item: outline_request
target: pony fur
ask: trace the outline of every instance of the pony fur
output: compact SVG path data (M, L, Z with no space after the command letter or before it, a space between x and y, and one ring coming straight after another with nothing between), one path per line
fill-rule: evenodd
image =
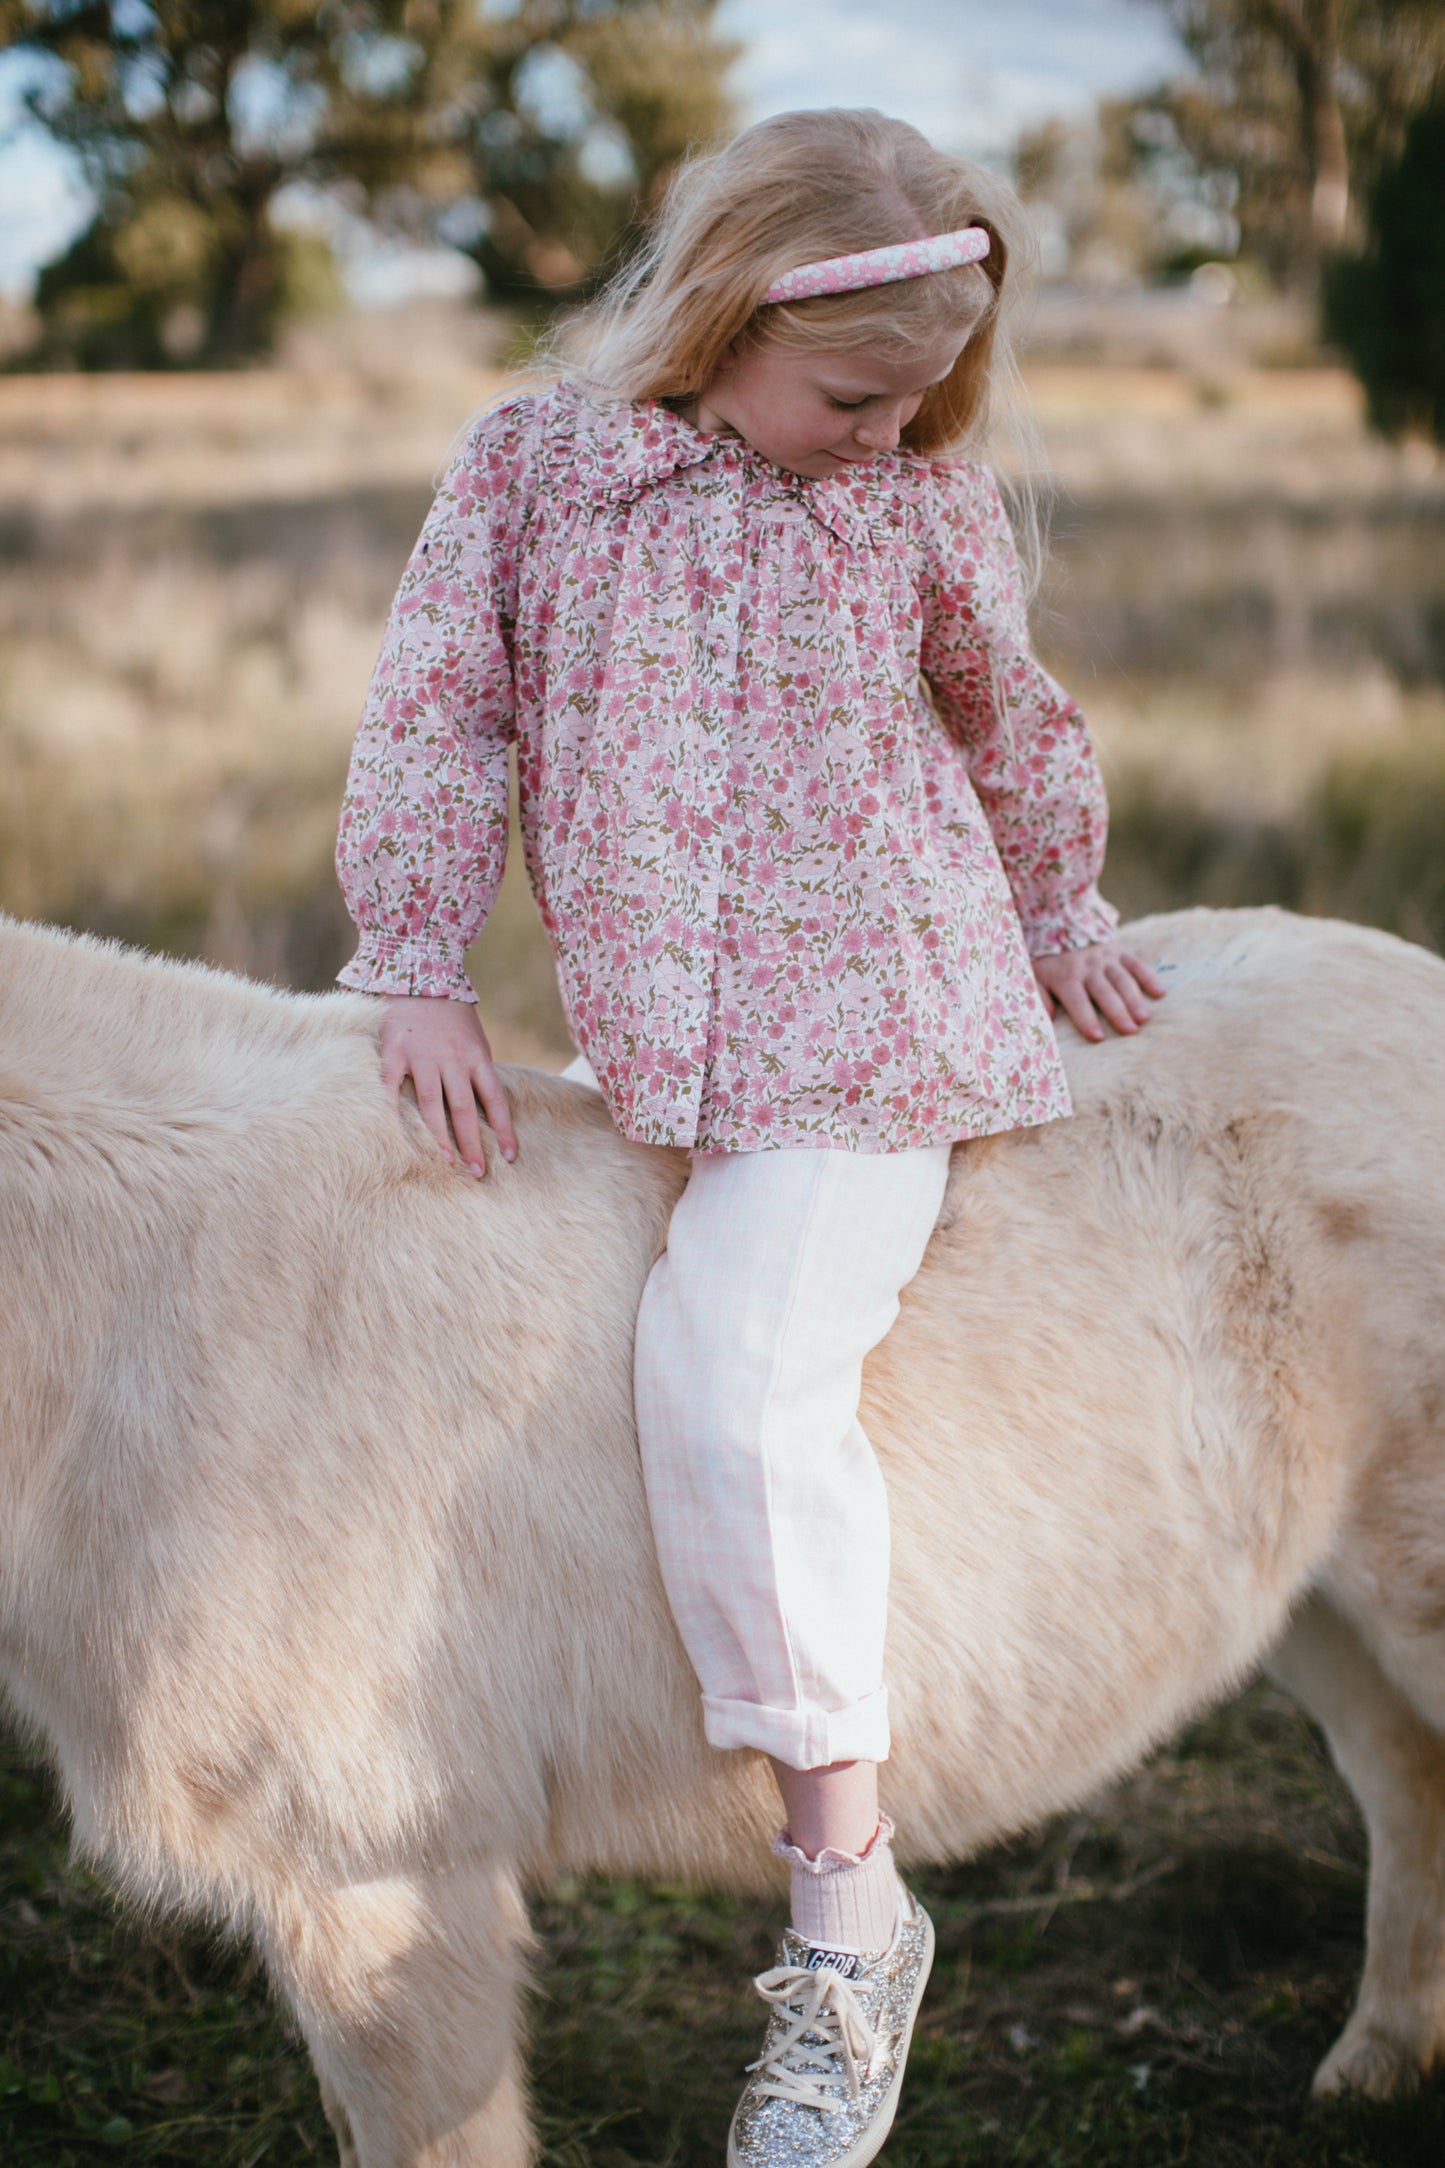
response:
M361 996L296 997L38 927L0 920L0 1678L60 1769L81 1847L139 1901L180 1906L254 1938L307 2034L344 2160L355 2168L520 2168L531 2148L516 2034L529 1884L585 1870L752 1888L768 1880L776 1802L758 1757L711 1752L655 1568L631 1419L632 1319L686 1171L683 1156L623 1142L594 1093L533 1071L507 1072L521 1154L478 1184L446 1167L408 1104L400 1121L378 1078L375 1007ZM1316 2083L1390 2092L1445 2053L1445 964L1384 934L1273 913L1190 913L1143 922L1129 936L1172 986L1145 1033L1086 1047L1064 1028L1076 1119L960 1147L929 1255L866 1374L862 1415L886 1473L895 1525L889 1654L896 1748L881 1775L905 1861L957 1860L1090 1794L1267 1658L1324 1724L1371 1827L1370 1940L1359 2006Z

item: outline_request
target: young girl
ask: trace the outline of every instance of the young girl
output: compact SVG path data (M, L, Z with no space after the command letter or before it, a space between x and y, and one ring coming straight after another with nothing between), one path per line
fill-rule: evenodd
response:
M775 1848L791 1868L792 1920L777 1967L757 1980L771 2016L732 2128L729 2162L860 2168L884 2143L932 1951L930 1924L895 1872L876 1780L890 1743L883 1664L888 1566L887 1497L858 1414L862 1360L888 1329L937 1219L953 1142L1067 1115L1070 1105L1048 1018L1057 1002L1087 1039L1138 1028L1163 986L1111 938L1116 916L1097 894L1106 809L1082 718L1031 656L1011 532L989 472L974 461L1004 350L999 313L1021 213L1002 185L875 112L829 111L777 117L687 170L664 207L651 248L587 317L583 355L552 390L510 398L473 428L447 472L395 603L353 758L338 864L361 944L342 981L383 997L381 1064L393 1092L407 1076L442 1153L484 1174L478 1102L507 1161L519 1148L463 964L501 880L508 820L508 746L517 743L526 858L586 1074L629 1139L689 1150L692 1170L638 1316L635 1398L647 1491L667 1594L701 1685L707 1739L771 1756L787 1820Z

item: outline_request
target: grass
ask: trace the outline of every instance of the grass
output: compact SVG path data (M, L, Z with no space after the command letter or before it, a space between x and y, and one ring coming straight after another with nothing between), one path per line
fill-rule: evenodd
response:
M376 623L338 591L288 599L259 578L222 596L213 578L175 568L152 592L96 581L86 605L64 593L35 598L29 625L0 629L0 747L8 782L0 807L0 907L305 988L327 987L354 942L331 869L335 821L352 731L374 652ZM1238 690L1174 679L1097 686L1089 704L1114 807L1105 889L1129 916L1182 905L1278 902L1306 912L1365 920L1445 950L1445 692L1401 689L1377 674L1294 673ZM568 1050L550 957L525 884L516 840L502 897L471 963L490 1032L504 1058L551 1063Z
M229 566L168 546L138 560L116 544L82 564L33 562L16 568L0 602L0 907L303 987L327 986L353 941L331 869L337 802L396 567L376 546L337 551L300 579L283 558L248 557ZM1445 692L1436 684L1401 685L1378 664L1332 669L1309 663L1231 680L1167 672L1078 682L1103 754L1115 816L1107 888L1128 914L1186 903L1279 901L1307 911L1361 918L1445 949L1445 875L1436 839L1445 831ZM553 974L516 854L501 901L473 964L498 1049L513 1059L556 1060L567 1048Z
M189 547L184 526L137 555L146 507L255 502L284 537L288 496L422 483L486 381L473 371L417 389L394 362L320 388L259 381L0 385L0 494L83 528L92 505L121 519L76 556L36 554L9 567L0 609L0 906L307 987L326 986L351 941L330 868L337 796L400 557L372 535L296 571L279 547L224 562ZM1309 2075L1348 2014L1360 1957L1364 1853L1358 1824L1310 1729L1278 1695L1259 1687L1193 1729L1107 1799L963 1870L921 1877L941 1946L889 2168L1421 2168L1445 2158L1445 2101L1439 2087L1395 2107L1309 2104ZM1275 901L1380 923L1445 951L1445 694L1437 683L1307 649L1268 669L1204 675L1170 651L1157 545L1124 522L1087 590L1131 606L1130 582L1150 587L1156 666L1073 682L1096 724L1115 812L1107 888L1128 913L1193 902ZM25 1747L2 1737L0 1762L0 2165L27 2168L123 2161L169 2168L277 2168L334 2157L305 2056L247 1956L179 1926L119 1913L104 1883L70 1863L51 1780ZM774 1912L700 1893L588 1883L543 1894L531 2061L546 2162L554 2168L682 2168L717 2158L739 2075L759 2036L745 1977L771 1960ZM1044 429L1074 491L1227 492L1233 476L1285 498L1425 492L1438 482L1361 434L1353 395L1328 376L1204 399L1182 379L1073 370L1039 380ZM507 1058L555 1062L567 1049L549 960L515 852L502 897L472 964L496 1048ZM1315 576L1303 561L1280 572L1282 608Z
M1197 903L1223 907L1272 902L1304 912L1377 925L1439 951L1445 950L1445 862L1438 847L1445 832L1445 695L1438 687L1405 692L1378 674L1284 676L1242 693L1182 680L1104 697L1092 713L1110 788L1111 826L1105 889L1131 915Z
M920 2026L889 2168L1416 2168L1434 2168L1445 2144L1445 2087L1393 2105L1310 2102L1309 2076L1348 2014L1361 1955L1363 1835L1314 1733L1281 1695L1261 1684L1193 1727L1137 1775L1078 1813L964 1867L917 1878L938 1925L939 1958ZM62 1820L44 1770L10 1739L0 1755L0 1819L5 1955L0 1961L0 2156L10 2168L77 2168L119 2160L161 2168L289 2168L334 2157L305 2055L248 1956L188 1930L119 1912L102 1882L67 1862ZM759 2017L745 1980L772 1960L776 1908L672 1888L590 1882L562 1885L536 1901L544 1952L532 2001L530 2062L545 2164L555 2168L677 2168L717 2158L743 2064L756 2050Z
M337 798L387 605L433 469L461 416L500 382L441 340L431 373L377 343L372 327L361 362L323 376L7 380L0 384L0 488L17 510L0 610L0 906L308 988L328 985L353 938L330 871ZM1035 372L1041 421L1067 490L1062 527L1099 515L1068 548L1039 629L1101 738L1115 811L1108 888L1128 913L1183 903L1274 901L1373 921L1445 948L1445 897L1434 838L1445 831L1445 692L1419 668L1439 629L1427 525L1376 531L1370 507L1437 504L1440 480L1364 434L1354 389L1338 373L1242 377L1221 403L1177 371L1056 368ZM513 1058L553 1061L567 1052L553 972L516 865L474 965L497 1048ZM1366 600L1415 670L1392 673L1356 639L1337 652L1331 630ZM1350 525L1231 515L1245 501L1347 508ZM312 499L333 509L325 520L292 516Z

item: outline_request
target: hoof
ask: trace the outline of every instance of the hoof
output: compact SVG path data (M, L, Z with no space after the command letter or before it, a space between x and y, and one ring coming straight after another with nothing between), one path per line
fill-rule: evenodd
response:
M1424 2059L1416 2047L1378 2024L1363 2024L1351 2023L1322 2063L1313 2079L1312 2090L1317 2098L1353 2092L1375 2100L1398 2098L1415 2091L1420 2084Z

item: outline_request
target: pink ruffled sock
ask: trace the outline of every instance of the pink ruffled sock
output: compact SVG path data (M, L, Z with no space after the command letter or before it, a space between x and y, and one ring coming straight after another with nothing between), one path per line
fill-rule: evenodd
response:
M895 1828L884 1815L872 1840L862 1854L854 1855L828 1848L812 1859L791 1842L789 1830L784 1829L773 1844L774 1855L788 1862L791 1879L791 1916L794 1932L814 1946L853 1955L881 1953L891 1945L898 1919L901 1888L890 1848Z

